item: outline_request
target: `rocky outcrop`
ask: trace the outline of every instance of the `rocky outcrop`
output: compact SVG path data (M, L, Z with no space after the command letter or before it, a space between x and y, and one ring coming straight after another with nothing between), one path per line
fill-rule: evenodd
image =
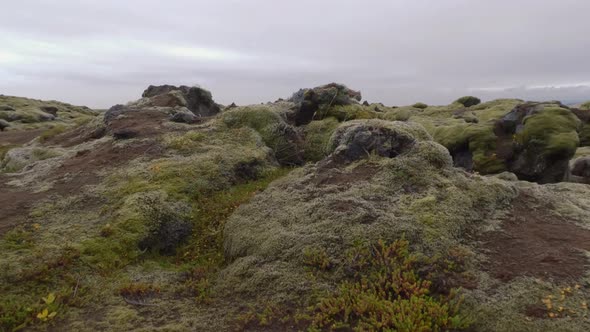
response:
M519 179L544 183L551 183L563 181L569 172L569 161L573 156L579 143L578 131L581 123L577 116L567 107L558 102L539 103L529 102L518 106L495 123L494 132L499 143L496 153L497 157L504 160L508 170L516 174Z
M293 96L288 100L296 104L289 115L289 120L297 126L308 124L315 119L319 121L322 117L321 111L327 111L330 107L347 105L359 103L362 97L360 92L352 90L341 84L333 83L309 89L302 89L293 94Z
M210 92L209 91L199 87L194 87L182 86L178 87L170 85L153 86L151 85L143 92L142 97L145 98L149 98L149 103L151 106L170 107L175 107L177 106L186 107L197 116L205 117L208 116L212 116L220 112L220 106L215 103Z
M380 120L354 120L343 124L336 130L332 136L330 145L332 146L333 154L333 160L341 162L350 162L361 159L367 158L373 154L384 157L392 158L410 151L414 146L418 138L430 138L426 132L420 125L401 122L392 122Z

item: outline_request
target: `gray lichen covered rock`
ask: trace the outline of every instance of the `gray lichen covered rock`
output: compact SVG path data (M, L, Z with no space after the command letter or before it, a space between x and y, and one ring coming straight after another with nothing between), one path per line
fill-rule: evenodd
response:
M430 139L429 135L420 125L411 123L383 121L384 120L356 120L347 122L338 127L332 136L330 145L334 153L334 158L340 161L347 162L369 157L372 153L384 157L392 158L404 153L410 151L418 139Z

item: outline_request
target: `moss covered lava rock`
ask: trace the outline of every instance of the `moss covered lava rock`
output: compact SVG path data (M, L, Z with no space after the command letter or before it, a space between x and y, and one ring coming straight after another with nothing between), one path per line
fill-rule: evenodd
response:
M315 119L320 120L326 115L325 112L333 106L341 106L359 103L362 98L360 92L352 90L341 84L333 83L309 89L302 89L295 93L290 99L295 105L289 119L297 126L307 124Z

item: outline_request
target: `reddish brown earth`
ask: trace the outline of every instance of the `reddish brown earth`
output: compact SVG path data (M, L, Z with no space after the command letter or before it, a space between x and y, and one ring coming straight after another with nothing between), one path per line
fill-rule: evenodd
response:
M10 131L4 131L0 132L0 145L7 144L22 144L26 143L30 141L39 135L47 129L35 129L33 130L28 130L22 131L18 130Z
M546 203L537 200L524 192L514 201L512 211L504 220L500 230L486 233L481 236L489 260L487 269L494 277L503 281L509 281L519 276L527 276L536 277L557 282L565 282L580 279L587 269L588 261L584 255L582 250L590 250L590 231L580 227L552 213Z
M52 171L44 180L54 183L50 191L39 193L34 193L29 190L11 187L6 183L15 178L4 174L0 174L0 235L17 225L25 223L30 210L36 203L53 195L59 195L64 197L81 194L85 185L97 185L102 179L98 172L119 167L137 158L153 159L162 156L164 152L162 147L154 140L149 139L163 133L162 123L167 120L168 116L162 112L153 111L131 112L110 122L107 128L99 129L80 126L44 141L43 145L59 145L63 147L71 147L87 141L99 138L107 134L114 135L119 132L126 132L131 133L133 138L145 138L140 141L126 140L124 145L117 145L111 141L80 152ZM40 135L44 130L31 130L29 131L16 131L0 132L0 143L17 144L23 144ZM177 129L181 131L189 130L189 127ZM203 122L209 118L202 118Z
M96 173L101 170L113 169L139 157L144 157L151 159L161 156L162 152L160 147L156 144L151 142L136 142L120 147L115 146L111 141L89 150L82 151L72 158L67 160L60 166L51 172L45 180L54 182L53 188L48 192L34 193L25 189L11 187L6 183L15 178L4 174L0 174L0 200L1 204L0 215L0 235L17 225L25 223L30 210L36 203L53 195L60 195L64 197L77 195L83 192L83 186L99 184L102 178Z
M312 180L314 184L320 187L330 185L344 186L360 182L366 181L373 177L378 171L378 166L367 163L354 168L351 172L347 172L339 168L332 164L326 165L322 171L317 172Z

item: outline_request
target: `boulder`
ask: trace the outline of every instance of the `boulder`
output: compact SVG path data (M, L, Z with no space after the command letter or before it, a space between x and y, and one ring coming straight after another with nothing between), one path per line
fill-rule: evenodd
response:
M105 124L108 124L122 114L129 110L127 106L119 104L113 106L106 111L104 116L104 120Z
M289 115L289 120L297 126L305 125L316 119L320 121L321 117L318 113L319 110L326 110L334 106L340 106L353 104L357 104L362 98L360 92L352 90L341 84L333 83L309 89L301 89L288 100L296 104Z
M355 120L347 122L338 127L332 136L330 144L333 151L332 158L334 161L347 163L357 160L366 158L373 154L384 157L393 158L412 150L418 139L428 139L429 136L424 129L419 125L411 123L393 121L373 120Z
M590 182L590 157L582 157L577 159L572 162L572 164L571 175L582 178L586 181L583 182Z
M569 173L569 161L573 156L579 144L578 130L581 126L581 122L571 109L558 102L550 102L544 103L528 102L517 106L509 113L495 122L494 131L499 149L496 152L499 159L504 160L508 170L516 174L518 179L543 183L551 183L563 181Z
M199 87L194 87L182 86L178 87L170 85L164 85L160 86L150 86L143 92L142 97L151 99L153 104L155 99L157 103L153 106L163 105L171 107L178 106L185 106L197 116L212 116L220 112L220 107L214 101L210 92ZM166 97L161 97L163 95Z
M189 110L186 108L181 108L181 109L175 112L170 118L170 120L174 122L191 124L199 121L199 118Z

